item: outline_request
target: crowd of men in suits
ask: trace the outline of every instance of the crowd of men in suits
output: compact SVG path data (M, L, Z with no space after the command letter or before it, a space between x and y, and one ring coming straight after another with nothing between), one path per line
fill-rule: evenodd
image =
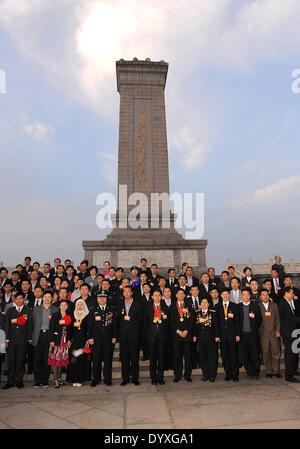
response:
M292 278L285 273L280 257L276 256L271 273L260 286L250 267L245 267L243 277L238 276L232 266L217 276L213 267L202 273L200 279L193 275L193 270L186 262L179 273L171 267L166 277L160 275L158 267L155 263L148 267L146 258L141 259L139 267L133 265L127 278L122 267L113 268L107 260L101 272L85 260L75 269L67 259L62 265L60 258L55 258L53 268L47 263L41 268L38 262L31 264L31 257L26 257L23 265L17 265L9 278L7 268L0 268L1 301L0 306L0 327L5 335L7 383L3 388L9 388L15 385L22 389L26 362L29 374L34 370L35 386L48 386L50 371L47 361L50 342L54 341L52 316L58 309L61 301L68 301L67 313L72 317L68 327L77 326L73 315L76 303L80 298L87 305L88 316L84 340L92 352L91 387L100 384L102 374L107 385L112 385L112 363L115 343L119 341L122 372L122 386L130 382L139 385L139 359L141 350L143 360L150 360L149 373L153 384L164 384L164 371L173 369L175 383L183 378L188 382L192 382L192 370L199 366L202 370L202 381L214 382L217 376L219 347L225 374L225 381L239 381L239 368L243 365L249 378L259 379L261 362L265 365L266 378L280 377L280 361L281 341L284 346L285 380L298 383L298 354L294 347L295 331L300 321L300 309L299 290L292 285Z

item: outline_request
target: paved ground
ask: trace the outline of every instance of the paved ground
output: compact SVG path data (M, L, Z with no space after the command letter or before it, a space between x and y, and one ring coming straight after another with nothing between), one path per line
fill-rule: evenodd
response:
M219 375L215 383L202 382L200 376L193 376L193 384L183 380L177 384L172 383L172 378L167 378L164 386L152 386L147 379L141 379L141 386L135 386L131 384L121 387L116 379L112 388L102 385L92 388L88 385L77 388L67 385L57 389L32 389L32 382L26 382L23 390L13 388L7 391L0 390L0 428L107 428L119 429L124 428L132 429L145 428L155 429L198 428L300 428L300 384L292 384L280 379L266 379L263 374L260 380L247 380L245 374L241 374L239 383L227 382L223 380L224 375Z

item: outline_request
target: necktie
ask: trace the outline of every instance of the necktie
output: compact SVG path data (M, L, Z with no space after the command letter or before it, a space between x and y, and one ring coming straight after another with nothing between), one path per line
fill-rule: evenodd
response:
M21 311L19 307L18 309L18 314L20 314L20 310Z
M199 305L198 300L199 299L195 298L195 310L198 310L199 309Z
M227 319L227 304L224 304L223 307L224 309L225 319Z

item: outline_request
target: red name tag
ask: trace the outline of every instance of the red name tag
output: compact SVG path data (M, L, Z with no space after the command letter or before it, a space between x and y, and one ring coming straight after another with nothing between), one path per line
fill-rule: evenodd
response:
M60 320L59 323L61 325L65 324L65 320Z
M255 316L253 313L249 313L249 317L252 318L256 317Z
M298 297L296 296L294 296L294 300L298 300Z
M75 322L74 323L74 327L79 327L79 323Z
M51 320L51 316L48 316L48 320Z
M12 319L11 322L11 324L16 324L17 323L17 319Z
M95 321L100 321L101 319L101 317L100 316L96 316L95 319Z
M124 320L129 321L130 321L130 317L129 316L125 316L124 319Z
M204 323L205 321L205 319L203 318L201 318L199 319L200 323Z
M234 314L230 313L228 313L228 318L233 318L234 316Z
M269 312L265 312L265 316L271 316L271 313Z
M164 314L163 319L167 319L167 316L165 315Z

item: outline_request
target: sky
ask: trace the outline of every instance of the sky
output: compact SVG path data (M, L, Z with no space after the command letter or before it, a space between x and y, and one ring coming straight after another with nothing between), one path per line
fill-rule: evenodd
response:
M77 264L83 259L82 240L104 239L106 232L96 227L97 197L102 191L116 193L119 96L116 86L115 62L122 58L126 60L139 59L164 60L170 64L165 92L171 192L203 192L205 199L205 230L203 238L207 239L207 263L221 271L229 258L232 263L246 263L249 258L256 262L265 262L279 253L285 262L291 257L300 262L300 163L299 140L300 95L292 91L293 71L300 67L300 4L298 0L176 0L149 0L144 4L138 0L30 0L0 0L0 72L6 76L6 93L0 92L0 157L1 181L0 260L9 266L22 262L27 255L43 263L56 257L69 258Z

